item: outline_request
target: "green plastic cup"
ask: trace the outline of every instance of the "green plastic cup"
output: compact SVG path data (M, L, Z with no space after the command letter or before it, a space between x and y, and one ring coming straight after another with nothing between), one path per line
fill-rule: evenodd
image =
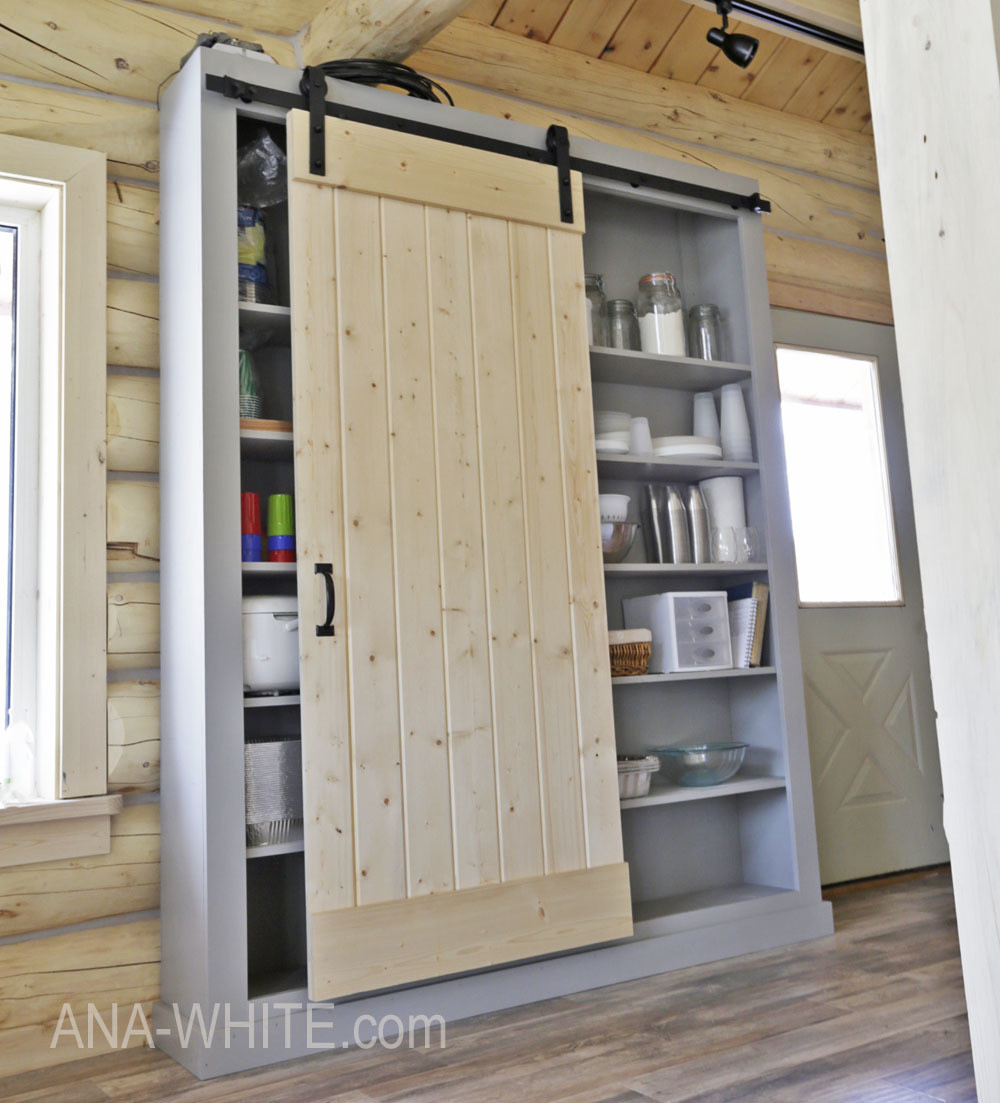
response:
M268 499L267 522L267 530L268 536L291 536L295 533L293 495L289 494L271 494Z

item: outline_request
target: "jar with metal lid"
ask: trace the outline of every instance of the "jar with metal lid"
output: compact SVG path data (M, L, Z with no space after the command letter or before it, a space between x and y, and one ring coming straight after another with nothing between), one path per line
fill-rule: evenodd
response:
M685 322L680 293L675 279L671 273L647 273L639 282L638 321L642 351L661 355L684 356L686 352Z
M720 361L726 359L723 341L723 333L719 308L714 304L701 304L692 307L689 313L689 346L692 356L700 359Z
M627 350L639 349L639 334L634 304L628 299L615 299L607 302L606 306L607 316L607 341L609 347Z
M606 300L602 275L595 273L585 273L586 291L586 300L589 342L591 346L603 346L607 345L606 322Z

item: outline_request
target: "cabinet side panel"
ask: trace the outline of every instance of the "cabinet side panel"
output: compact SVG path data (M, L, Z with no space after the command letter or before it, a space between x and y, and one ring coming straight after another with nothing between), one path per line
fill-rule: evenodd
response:
M548 230L510 223L512 289L517 353L515 361L519 399L533 657L537 689L538 753L542 784L547 873L586 867L578 734L579 720L570 611L567 540L555 362L555 348L548 249Z
M408 896L454 889L453 850L449 760L445 714L444 662L437 491L436 446L433 419L432 374L429 337L426 208L420 204L391 199L381 199L387 385L389 399L396 618Z
M345 594L344 520L341 455L341 384L337 337L337 280L334 232L334 192L321 186L294 184L290 212L291 255L300 259L290 267L293 314L292 348L301 676L301 704L307 888L310 911L354 906L355 897L350 719L348 708L347 644L350 628L344 603L336 611L334 637L318 637L313 628L326 620L325 584L314 572L314 563L332 563L335 595Z
M500 880L494 743L479 454L467 229L466 213L427 208L431 341L435 431L438 455L438 488L442 599L447 691L447 727L451 766L456 888L467 888Z
M623 860L604 584L588 342L585 309L582 242L578 236L550 230L549 239L561 432L568 541L572 621L580 723L580 743L588 865L609 865Z
M501 878L507 880L540 876L544 871L540 793L536 746L535 690L531 657L531 633L527 589L527 572L516 383L511 368L515 355L507 222L474 216L469 219L469 244L473 315L486 570L501 853Z
M346 527L346 595L354 766L357 903L361 904L400 899L407 896L398 690L395 593L384 316L380 199L337 189L335 207L343 409L344 512Z

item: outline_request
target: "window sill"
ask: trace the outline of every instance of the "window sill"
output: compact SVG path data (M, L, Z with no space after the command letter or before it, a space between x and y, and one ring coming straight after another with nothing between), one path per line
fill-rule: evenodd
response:
M122 810L122 796L108 795L11 806L0 809L0 867L12 866L54 860L110 853L110 818Z

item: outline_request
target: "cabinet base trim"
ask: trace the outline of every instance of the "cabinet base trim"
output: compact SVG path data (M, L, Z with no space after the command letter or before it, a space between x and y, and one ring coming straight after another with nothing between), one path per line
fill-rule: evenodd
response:
M627 862L600 867L322 913L310 917L309 939L311 956L310 999L325 1000L478 969L628 937L633 933Z

